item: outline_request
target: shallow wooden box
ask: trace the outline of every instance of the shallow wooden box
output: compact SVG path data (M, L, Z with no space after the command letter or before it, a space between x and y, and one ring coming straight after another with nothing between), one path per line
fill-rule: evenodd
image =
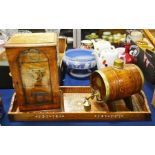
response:
M93 101L91 111L87 112L85 111L83 107L82 102L83 101L85 96L89 95L91 91L90 87L71 87L61 86L60 88L62 91L63 96L64 110L62 111L54 111L50 110L25 112L21 112L19 111L19 107L17 107L15 93L12 98L11 105L8 113L10 120L15 121L70 121L68 120L77 121L129 121L147 121L151 119L151 113L148 105L147 100L143 91L139 94L133 95L132 98L134 107L134 111L129 111L125 106L123 100L116 101L117 108L118 112L109 112L106 104L103 104L103 106L100 106L94 102Z

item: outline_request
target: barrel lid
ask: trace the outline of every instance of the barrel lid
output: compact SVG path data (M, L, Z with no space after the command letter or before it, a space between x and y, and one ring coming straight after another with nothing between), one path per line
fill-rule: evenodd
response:
M114 62L113 66L119 69L122 69L124 65L124 61L121 59L115 59Z
M5 47L18 47L33 46L44 45L49 46L53 45L53 46L57 44L57 40L58 38L57 33L18 33L20 34L15 34L9 39L5 45Z

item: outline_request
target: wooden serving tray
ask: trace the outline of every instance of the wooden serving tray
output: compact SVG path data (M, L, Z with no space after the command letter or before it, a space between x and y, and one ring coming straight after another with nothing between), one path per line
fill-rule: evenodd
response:
M24 112L20 112L18 107L16 103L16 96L15 94L13 95L9 111L8 113L10 120L15 121L66 121L70 120L79 121L77 120L84 121L84 120L91 121L139 121L150 120L151 118L151 113L144 92L142 91L138 94L132 95L132 99L134 107L134 111L129 111L126 107L124 101L122 100L115 101L116 106L117 108L117 112L109 112L108 108L106 104L99 105L93 100L92 104L91 111L87 112L84 109L82 103L85 97L89 95L91 91L90 87L71 87L61 86L60 88L62 91L64 101L64 110L62 111L55 111L51 110Z

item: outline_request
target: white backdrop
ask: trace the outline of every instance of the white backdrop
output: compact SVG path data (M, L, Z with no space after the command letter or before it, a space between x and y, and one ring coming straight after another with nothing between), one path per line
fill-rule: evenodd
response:
M0 3L0 29L15 29L22 28L41 29L39 28L48 29L74 29L79 29L86 28L84 29L117 28L133 29L136 28L155 28L155 12L153 0L148 0L138 1L132 0L128 1L122 0L109 0L105 1L101 0L75 0L58 0L54 1L50 0L28 0L24 1L18 0L6 0ZM76 155L88 154L101 155L105 154L107 155L111 154L116 155L146 154L151 155L154 151L155 129L154 127L0 127L0 155L8 154L25 155L31 154L40 155L55 155L59 154Z

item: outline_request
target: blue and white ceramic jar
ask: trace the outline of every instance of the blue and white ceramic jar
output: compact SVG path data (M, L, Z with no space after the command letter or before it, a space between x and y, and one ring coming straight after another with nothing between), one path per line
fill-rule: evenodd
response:
M69 72L72 76L79 78L84 78L89 76L94 68L96 68L96 63L97 65L95 57L93 54L93 50L81 49L70 49L65 52L63 60L66 65Z

